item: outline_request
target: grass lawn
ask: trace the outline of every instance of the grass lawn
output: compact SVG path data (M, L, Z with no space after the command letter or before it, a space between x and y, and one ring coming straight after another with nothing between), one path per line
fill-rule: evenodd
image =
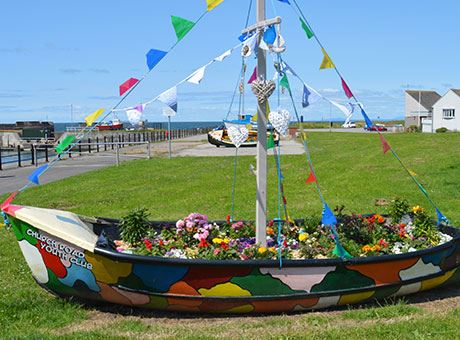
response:
M0 229L0 327L3 336L73 337L90 338L134 336L200 338L229 337L272 337L277 338L300 337L333 338L361 337L366 338L423 338L431 336L444 339L460 337L460 331L457 325L460 318L460 288L433 294L423 294L416 300L389 302L381 306L354 307L350 309L293 315L254 317L194 317L152 312L140 312L127 309L116 309L116 313L107 308L96 309L58 300L40 289L34 282L11 232ZM230 213L233 170L233 158L211 157L142 160L125 163L118 167L111 167L28 190L17 199L20 204L69 210L80 214L113 217L120 217L131 209L142 206L150 210L153 219L177 220L194 211L205 213L213 219L222 219ZM311 133L310 145L318 177L330 207L343 204L348 212L385 212L385 207L375 206L375 199L407 198L412 203L430 207L425 199L391 154L383 155L378 137L370 134L328 133ZM386 137L411 170L415 172L441 210L455 225L460 225L459 207L460 203L460 134L391 134ZM321 213L321 203L313 186L304 184L307 174L305 156L282 156L282 163L288 207L292 217L298 218ZM255 178L249 171L250 164L255 164L255 157L239 157L238 162L236 218L253 219L255 207ZM271 219L277 215L276 170L271 158L268 214ZM438 301L439 294L446 298ZM435 301L422 302L429 298Z

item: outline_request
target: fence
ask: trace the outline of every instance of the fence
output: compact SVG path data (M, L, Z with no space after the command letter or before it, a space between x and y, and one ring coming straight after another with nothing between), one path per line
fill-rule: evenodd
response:
M154 130L156 131L134 132L121 132L116 135L97 136L93 138L88 138L79 142L68 155L69 158L76 154L81 155L85 153L96 153L114 150L117 154L117 165L119 161L118 152L119 148L141 144L146 144L148 149L148 157L150 157L150 143L168 141L168 131L162 130ZM3 170L4 166L8 164L16 164L18 168L27 165L37 165L41 160L47 162L56 156L53 145L39 144L30 144L24 147L19 146L16 148L0 148L0 170ZM206 133L209 129L192 129L190 130L171 130L171 140L183 138Z

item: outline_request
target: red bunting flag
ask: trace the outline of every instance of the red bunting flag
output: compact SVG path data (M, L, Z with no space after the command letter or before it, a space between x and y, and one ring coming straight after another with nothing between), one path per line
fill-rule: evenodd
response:
M346 95L349 99L353 97L354 97L354 96L349 87L343 78L341 78L342 84L343 89Z
M310 172L310 174L306 181L306 184L315 183L317 182L316 176L315 176L314 172Z
M120 96L121 96L134 86L134 85L138 83L139 80L135 78L130 78L121 85L120 84L119 90Z
M253 73L248 81L248 84L252 84L252 82L254 82L257 78L257 67L255 67Z
M0 210L5 210L12 202L18 193L19 192L13 192L0 206Z
M382 145L384 155L385 154L389 151L391 150L391 148L389 144L383 136L384 135L379 134Z

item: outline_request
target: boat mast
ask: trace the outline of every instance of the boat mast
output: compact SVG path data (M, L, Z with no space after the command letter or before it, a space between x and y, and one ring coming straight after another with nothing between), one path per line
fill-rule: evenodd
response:
M266 222L267 200L267 111L267 105L258 101L257 128L257 178L256 213L256 242L263 246L266 246ZM257 76L266 79L266 51L258 47L257 60ZM266 0L257 0L257 7L256 11L257 21L257 25L263 23L266 19ZM263 35L259 35L259 42Z

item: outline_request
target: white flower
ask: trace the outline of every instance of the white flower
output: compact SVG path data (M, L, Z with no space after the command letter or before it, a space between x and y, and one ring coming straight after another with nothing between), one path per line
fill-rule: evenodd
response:
M440 240L439 244L443 244L448 242L452 240L452 237L449 235L439 232Z
M411 246L408 250L408 252L414 252L418 250L412 247Z

